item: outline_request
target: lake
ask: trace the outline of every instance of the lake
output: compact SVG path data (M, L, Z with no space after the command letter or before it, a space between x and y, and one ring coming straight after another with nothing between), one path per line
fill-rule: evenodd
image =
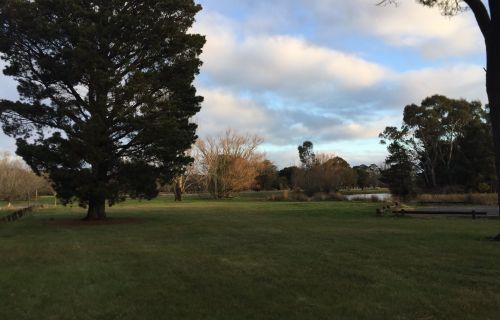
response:
M365 200L370 200L372 196L375 196L382 201L390 200L391 196L391 194L389 193L380 193L376 194L362 194L346 195L346 197L349 201L354 200L363 199L361 200L367 199Z

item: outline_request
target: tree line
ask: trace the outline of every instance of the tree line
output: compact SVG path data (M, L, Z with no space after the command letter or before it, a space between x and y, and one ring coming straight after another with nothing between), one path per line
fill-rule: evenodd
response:
M186 167L184 174L177 176L172 180L172 184L162 190L174 192L176 200L182 200L182 193L206 192L216 199L229 198L244 190L297 190L303 192L309 197L317 193L334 193L347 188L356 188L379 187L383 185L380 181L381 170L376 164L351 167L343 158L334 155L326 154L315 155L312 142L306 141L298 147L298 154L302 165L286 167L281 170L262 153L257 150L263 141L258 135L240 134L232 130L228 130L219 136L199 139L188 153L193 159L192 164Z

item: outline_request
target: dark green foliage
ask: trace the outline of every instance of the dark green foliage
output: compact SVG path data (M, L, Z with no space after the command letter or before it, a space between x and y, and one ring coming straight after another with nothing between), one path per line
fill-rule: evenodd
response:
M255 189L260 190L278 190L282 187L280 186L282 181L279 177L277 167L272 162L268 160L264 160L263 162L258 170L258 175L255 179L256 183Z
M394 161L390 157L402 160L401 156L395 156L404 149L410 155L409 160L414 164L419 184L422 188L431 191L449 190L458 191L475 191L484 190L486 185L495 190L496 179L495 174L495 162L493 143L491 136L491 128L486 110L482 107L481 102L451 99L440 95L436 95L423 100L420 106L414 104L405 106L403 124L401 128L388 127L380 137L394 142L389 147L390 155L386 164L390 167ZM386 173L384 177L385 181L390 184L390 178Z
M356 174L356 179L357 187L364 189L368 187L376 187L380 186L380 168L374 164L369 165L371 166L363 165L352 167Z
M299 170L299 168L295 166L290 166L292 167L286 167L281 170L280 170L278 174L280 178L285 185L285 187L289 189L293 189L295 187L294 184L293 178L298 170Z
M303 144L298 146L299 157L303 167L306 168L312 168L316 163L315 152L314 154L313 147L313 143L309 141L304 141Z
M394 141L388 146L389 156L387 157L385 163L388 169L382 170L381 181L387 184L392 194L405 198L414 194L415 190L415 167L412 160L411 151L407 150L403 144L399 141Z
M367 167L363 165L364 166L357 166L353 168L355 171L357 176L357 180L356 182L358 187L362 189L363 189L369 186L369 180L370 176L368 170L367 172Z
M205 41L203 36L188 33L196 13L202 8L191 0L124 1L110 0L91 1L73 0L43 0L38 1L0 0L0 51L4 60L9 62L3 73L16 78L21 101L1 100L0 105L0 118L5 133L17 139L17 152L37 172L48 172L58 195L65 204L77 198L81 206L89 207L88 218L104 218L104 204L106 199L110 205L123 199L125 195L149 199L157 195L157 181L167 182L192 160L182 153L194 143L196 126L188 120L199 111L202 97L197 96L192 83L201 63L198 57Z
M491 129L491 126L480 118L473 121L464 128L464 133L458 139L457 143L460 147L460 151L455 159L455 167L454 178L457 184L462 185L468 190L483 192L496 190L495 159ZM488 120L489 116L484 116L484 120Z

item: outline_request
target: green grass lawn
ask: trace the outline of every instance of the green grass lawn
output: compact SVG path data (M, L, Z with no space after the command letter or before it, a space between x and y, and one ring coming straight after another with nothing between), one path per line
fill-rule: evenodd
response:
M77 208L43 209L17 222L0 225L0 319L245 319L500 319L500 244L482 239L500 231L499 221L452 218L374 218L377 204L340 202L272 202L243 199L212 201L189 197L184 203L173 203L170 198L161 198L152 202L130 201L108 210L110 218L136 218L129 224L82 226L59 226L56 222L83 217L84 212Z

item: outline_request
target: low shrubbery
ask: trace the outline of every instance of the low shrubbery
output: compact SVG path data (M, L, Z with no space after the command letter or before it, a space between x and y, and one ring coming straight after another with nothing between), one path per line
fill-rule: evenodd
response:
M322 192L316 193L312 196L308 196L301 190L297 190L291 191L285 190L280 194L274 194L268 197L268 200L273 201L347 201L347 197L339 193L331 192L333 193L324 193Z

